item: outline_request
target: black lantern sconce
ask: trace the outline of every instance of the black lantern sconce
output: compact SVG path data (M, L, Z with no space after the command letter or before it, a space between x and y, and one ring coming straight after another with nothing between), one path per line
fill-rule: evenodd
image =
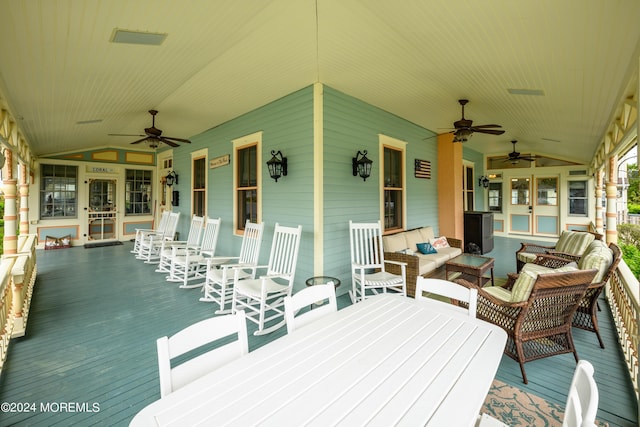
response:
M366 157L367 150L362 151L364 152L358 151L356 157L352 158L352 162L353 176L360 176L366 182L366 178L370 177L372 165L373 161Z
M267 166L269 171L270 177L277 181L282 176L287 176L287 158L282 155L281 151L277 151L272 150L271 152L272 158L267 162Z
M166 177L165 179L166 183L167 186L171 187L174 183L177 184L178 184L178 175L174 172L176 171L171 171Z
M489 183L490 183L489 179L487 176L483 176L479 178L479 186L480 186L486 189L487 188L489 187Z

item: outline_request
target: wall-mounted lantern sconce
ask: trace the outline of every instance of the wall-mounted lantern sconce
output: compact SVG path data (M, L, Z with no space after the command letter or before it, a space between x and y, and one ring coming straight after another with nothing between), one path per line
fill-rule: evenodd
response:
M166 185L170 187L175 183L176 184L178 184L178 175L174 172L176 171L172 171L166 176L165 181L166 179Z
M366 182L366 178L370 177L372 164L374 162L366 157L367 150L362 151L364 152L358 151L356 157L352 158L352 162L353 176L360 176Z
M272 150L271 152L272 158L267 162L267 166L269 171L270 177L277 181L282 176L287 176L287 158L282 155L281 151L277 151Z
M487 176L483 176L479 178L479 186L483 187L484 188L488 188L489 186L489 179Z

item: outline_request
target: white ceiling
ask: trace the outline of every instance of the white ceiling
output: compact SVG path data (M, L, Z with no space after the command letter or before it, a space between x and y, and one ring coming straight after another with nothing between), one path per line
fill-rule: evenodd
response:
M441 134L461 117L457 99L469 98L465 116L476 124L500 123L507 132L501 136L476 135L466 144L483 153L506 153L513 149L509 141L516 138L519 151L553 155L588 163L637 75L640 34L640 3L636 0L427 0L189 0L106 0L0 1L0 101L17 119L20 128L36 156L104 146L127 146L135 138L107 136L111 133L139 134L152 123L147 110L157 108L156 126L169 136L187 138L318 81ZM168 34L162 46L116 44L109 41L115 28ZM545 96L511 95L507 89L543 90ZM97 119L100 123L76 124Z

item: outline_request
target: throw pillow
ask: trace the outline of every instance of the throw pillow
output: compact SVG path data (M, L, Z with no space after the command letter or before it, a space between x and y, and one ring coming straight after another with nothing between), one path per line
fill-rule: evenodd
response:
M417 245L418 251L422 254L432 254L437 253L436 249L429 243L418 243Z
M436 249L445 248L449 247L448 241L447 241L446 237L442 236L443 237L438 237L434 239L430 242L432 246Z

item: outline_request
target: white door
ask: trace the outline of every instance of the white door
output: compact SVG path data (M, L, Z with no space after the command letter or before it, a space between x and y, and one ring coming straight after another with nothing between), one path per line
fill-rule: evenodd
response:
M118 239L117 228L118 220L117 216L116 195L116 187L117 181L114 179L93 178L88 180L88 205L85 209L87 213L87 226L86 241L114 240Z
M509 182L509 233L530 235L533 233L532 228L532 222L533 208L531 196L532 187L531 183L532 179L529 175L524 177L512 177Z
M535 176L535 198L533 212L533 231L535 235L540 236L555 237L559 235L560 220L559 215L559 180L558 176Z

